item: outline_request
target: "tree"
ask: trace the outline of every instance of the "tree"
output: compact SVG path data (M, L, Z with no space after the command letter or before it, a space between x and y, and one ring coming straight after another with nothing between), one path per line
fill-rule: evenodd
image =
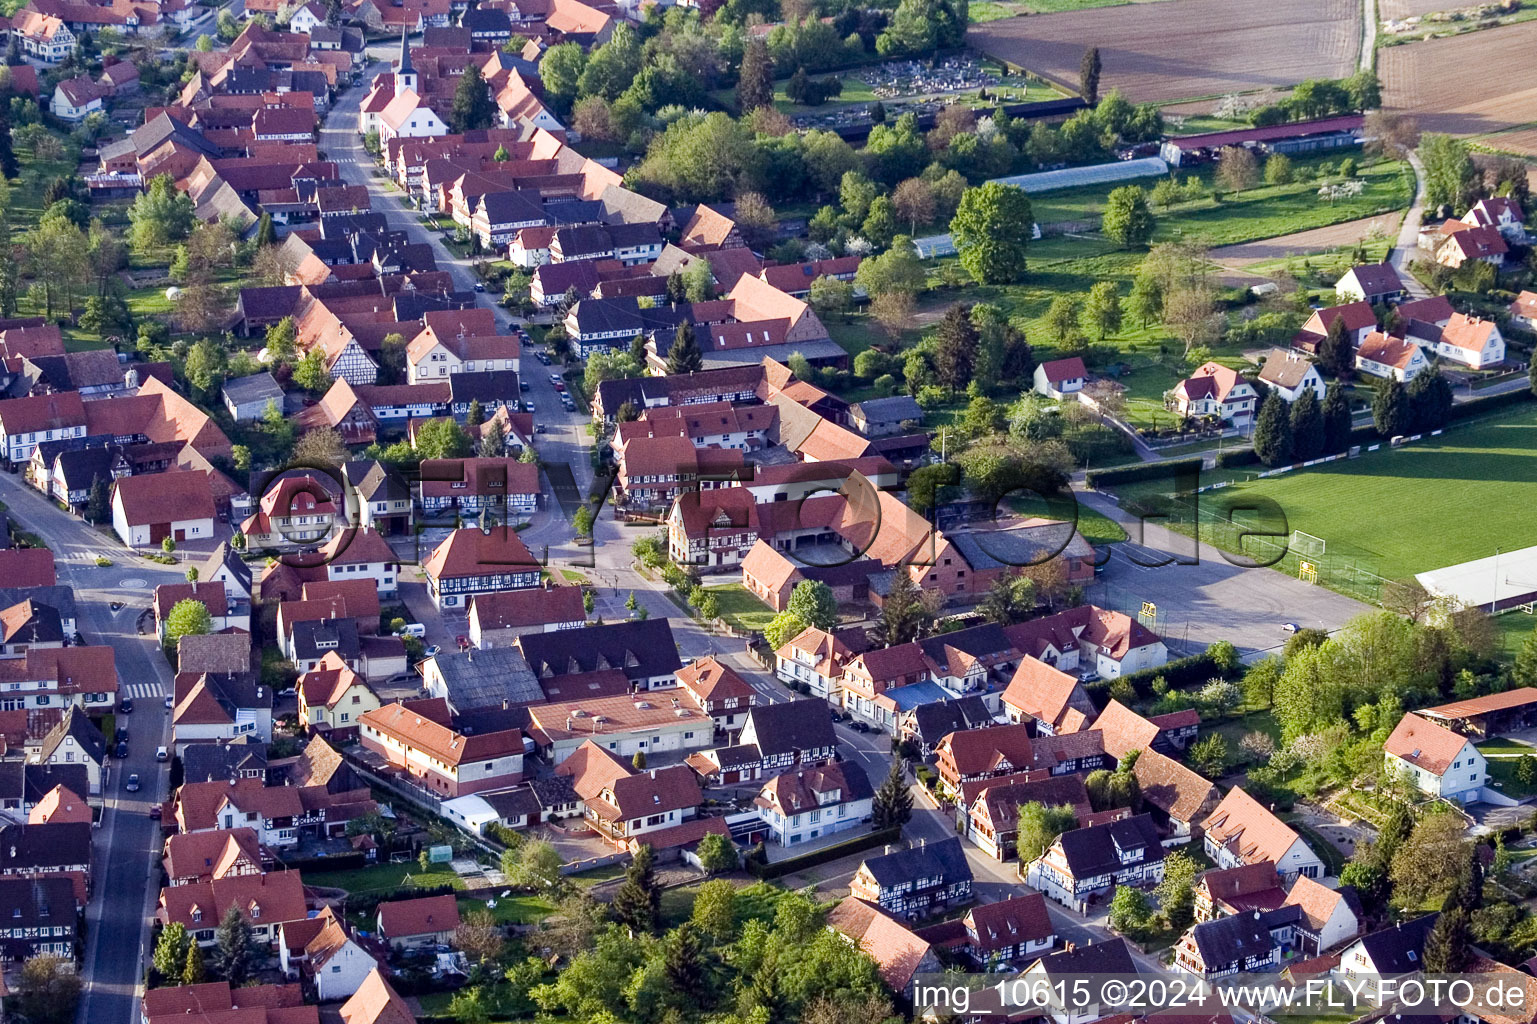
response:
M1200 872L1200 866L1191 855L1182 851L1173 851L1166 856L1164 862L1164 877L1153 890L1162 913L1176 931L1187 927L1193 919L1194 884Z
M1103 342L1107 335L1119 331L1124 320L1116 284L1109 281L1100 281L1091 286L1081 311L1081 322L1085 330L1093 332L1097 340Z
M1133 280L1133 286L1125 305L1125 313L1139 322L1140 326L1145 330L1150 321L1161 317L1163 309L1162 294L1156 279L1151 275L1139 273Z
M1139 186L1129 185L1116 188L1107 197L1105 210L1102 216L1102 233L1122 249L1147 245L1156 229L1156 221L1149 207L1147 193Z
M932 222L936 215L937 205L934 187L931 183L920 177L907 178L898 184L892 195L892 202L897 216L908 223L911 232L916 235L919 226Z
M1388 438L1407 433L1412 425L1412 416L1403 382L1393 378L1388 378L1380 383L1376 389L1372 403L1373 425L1380 436Z
M188 236L194 223L193 203L187 194L176 189L170 175L159 175L151 181L145 191L136 197L128 212L131 224L130 239L136 249L143 250L162 246Z
M854 291L852 282L825 275L817 278L812 282L809 292L809 302L815 311L824 316L831 315L842 316L852 308L854 300Z
M898 230L897 215L894 204L888 196L878 196L870 203L866 217L860 226L860 233L868 242L878 248L888 247L895 239Z
M888 594L883 603L881 615L874 630L886 646L894 646L916 640L927 631L933 616L905 565L899 564L893 576Z
M1214 778L1219 777L1224 773L1228 754L1227 740L1219 733L1211 733L1191 745L1187 754L1187 760L1196 771L1203 775Z
M1070 805L1048 806L1038 801L1032 801L1020 806L1018 814L1018 834L1016 842L1016 851L1022 868L1042 856L1061 833L1078 827L1076 813Z
M451 112L451 122L456 133L487 129L494 125L498 111L478 65L473 63L467 65L456 86Z
M26 960L22 967L15 993L14 1012L29 1024L70 1024L76 1017L82 985L81 978L70 958L50 954L37 954Z
M1390 875L1395 903L1403 907L1417 906L1429 899L1438 899L1453 891L1466 868L1468 853L1462 822L1457 814L1431 813L1422 817L1392 855Z
M203 602L189 598L176 602L168 615L165 624L165 635L163 643L168 657L175 652L180 637L186 635L205 635L212 632L212 618L208 608Z
M736 887L724 878L704 882L695 897L691 919L695 926L721 944L728 943L736 931Z
M977 359L980 335L970 316L971 306L956 305L947 310L935 333L932 357L936 375L941 384L953 392L964 388L973 377Z
M766 41L759 38L753 38L747 44L743 52L736 93L738 113L746 114L760 107L772 106L773 100L773 66Z
M171 979L179 977L186 960L186 950L192 943L184 925L177 922L172 922L162 929L153 954L153 964L156 971L164 978Z
M1256 157L1252 151L1240 146L1226 146L1220 150L1218 158L1217 181L1224 190L1236 194L1253 187L1259 179L1259 171Z
M479 426L483 423L485 418L483 408L478 398L471 400L466 416L466 427L473 427Z
M189 351L184 364L184 374L189 385L196 393L199 398L205 401L222 385L225 369L224 352L208 337L200 339Z
M1336 454L1345 450L1348 444L1352 426L1352 419L1347 398L1340 383L1336 381L1329 384L1321 410L1324 429L1323 451L1327 454Z
M455 929L451 937L451 946L464 954L474 963L493 961L499 958L505 946L505 939L502 930L489 910L477 909L466 913L462 916L460 925Z
M297 326L293 316L285 316L282 320L268 328L265 337L265 346L272 359L279 362L291 359L294 354L297 336Z
M450 419L433 419L418 430L415 448L420 459L448 459L469 457L473 450L473 445L468 435L457 423Z
M763 628L764 639L771 649L777 650L807 628L808 623L788 609L777 614Z
M1427 433L1444 427L1448 421L1454 400L1451 386L1440 372L1433 370L1417 374L1409 383L1406 389L1406 398L1409 404L1413 431L1417 433Z
M872 804L873 826L876 830L904 825L911 817L913 801L905 773L905 762L900 758L894 758L892 766L886 778L877 790Z
M1351 342L1349 329L1342 315L1336 315L1329 325L1324 340L1319 344L1318 353L1320 366L1341 381L1350 378L1354 363L1354 347Z
M86 519L97 526L107 522L110 513L108 487L105 480L98 474L93 477L92 484L86 510Z
M1463 971L1471 958L1468 912L1462 906L1455 906L1447 910L1443 910L1426 936L1423 954L1423 967L1426 972L1454 974Z
M703 368L701 351L697 341L692 323L686 318L675 331L673 342L668 351L667 362L667 375L698 372Z
M827 631L835 627L838 620L838 604L831 588L824 582L813 580L803 580L795 586L787 603L786 610L802 619L810 626Z
M1292 452L1292 439L1287 405L1278 392L1272 389L1261 405L1253 434L1253 442L1255 453L1266 466L1276 466L1288 461Z
M927 282L927 275L921 260L905 236L899 236L887 252L863 260L856 272L856 281L872 298L895 293L912 295L923 289Z
M1086 49L1080 61L1080 95L1091 108L1098 103L1098 92L1102 68L1102 62L1098 48L1091 46Z
M593 529L595 517L589 505L583 504L572 515L572 526L579 537L590 537Z
M206 981L206 967L204 955L197 943L189 943L180 973L180 981L183 986L197 985Z
M215 931L215 944L219 969L233 987L243 983L249 972L255 951L250 926L242 916L238 907L230 906Z
M512 884L537 890L547 889L558 885L561 877L560 869L564 862L562 855L548 842L541 840L528 840L514 850L510 848L504 852L502 860L503 872Z
M738 854L730 838L716 833L710 833L698 842L696 853L704 870L709 874L714 874L735 869L739 862Z
M484 427L476 452L479 457L486 458L504 457L507 453L507 440L505 428L501 419L494 419Z
M646 770L647 762L646 756L644 750L637 750L632 759L632 767L637 772L642 772ZM627 608L633 611L637 606L637 602L632 591L627 602Z
M1037 604L1035 582L1021 573L1005 573L997 578L990 587L987 595L977 609L987 619L1002 626L1013 625L1026 619L1034 610Z
M1264 168L1264 180L1267 185L1276 186L1290 184L1294 177L1294 170L1292 162L1286 155L1279 153L1274 153L1267 158Z
M1290 411L1290 428L1293 457L1299 461L1312 460L1325 452L1325 426L1322 408L1313 389L1305 388L1292 405Z
M1184 353L1187 358L1193 350L1213 344L1220 338L1226 322L1216 309L1215 297L1210 287L1203 283L1190 283L1181 285L1164 293L1163 321L1184 344Z
M448 1008L448 1015L460 1024L488 1024L491 1016L491 1009L486 1003L483 987L477 985L457 991L451 999Z
M989 182L965 192L949 228L962 265L982 284L1005 284L1015 282L1026 270L1026 249L1030 240L1034 221L1029 199L1021 188Z
M324 395L334 381L326 365L325 353L321 347L317 346L312 348L300 359L293 372L293 382L311 394L317 396Z
M778 215L765 197L760 192L746 191L737 194L734 211L734 219L744 239L750 247L760 250L766 249L776 236L779 228Z
M1421 137L1417 151L1424 167L1425 190L1424 197L1427 215L1434 216L1434 211L1442 207L1449 207L1454 215L1463 213L1477 195L1478 175L1466 143L1447 135L1430 133Z
M1146 894L1139 890L1130 886L1120 885L1116 889L1109 908L1109 924L1117 930L1124 933L1137 931L1146 927L1151 916Z
M635 853L625 873L625 879L616 892L611 906L617 920L634 934L654 934L660 922L660 892L654 876L654 857L650 846L643 843Z
M889 338L896 341L904 331L910 327L916 303L914 297L909 293L893 292L874 296L869 305L869 313Z
M1062 348L1070 348L1079 337L1079 324L1081 317L1078 299L1071 295L1064 294L1054 297L1042 320L1044 325L1057 345Z

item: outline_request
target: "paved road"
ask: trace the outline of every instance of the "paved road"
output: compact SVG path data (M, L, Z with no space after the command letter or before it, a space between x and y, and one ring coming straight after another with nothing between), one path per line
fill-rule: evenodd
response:
M158 892L155 885L160 849L158 824L148 819L148 808L167 799L168 772L153 759L156 746L170 744L170 717L157 696L137 700L134 714L117 718L130 731L129 758L111 765L104 785L102 821L94 843L93 898L87 909L86 983L79 1015L82 1024L130 1024L137 1019L137 991L146 961L144 945ZM133 557L115 541L48 503L18 477L0 471L0 496L17 522L47 539L55 555L60 583L75 587L79 627L88 644L111 644L123 690L140 695L170 693L171 675L152 638L138 635L135 625L157 584L184 581L184 573ZM132 795L120 789L126 773L139 773L144 788ZM117 563L104 569L94 565L98 551ZM109 602L125 602L115 613Z
M1171 648L1189 654L1219 640L1230 640L1247 659L1278 650L1289 636L1282 628L1287 621L1332 631L1370 607L1347 597L1266 568L1241 568L1228 561L1228 555L1213 546L1173 532L1154 522L1143 522L1124 512L1112 497L1098 492L1079 489L1075 496L1087 507L1116 521L1128 532L1131 544L1116 545L1090 592L1089 599L1124 609L1148 600L1166 615L1162 631ZM1173 559L1172 564L1156 565L1165 558Z
M1408 263L1419 258L1418 231L1423 214L1425 190L1425 169L1417 153L1411 150L1405 154L1415 174L1415 191L1412 203L1405 216L1398 239L1389 254L1388 260L1398 273L1411 297L1416 298L1427 298L1430 293L1407 269Z

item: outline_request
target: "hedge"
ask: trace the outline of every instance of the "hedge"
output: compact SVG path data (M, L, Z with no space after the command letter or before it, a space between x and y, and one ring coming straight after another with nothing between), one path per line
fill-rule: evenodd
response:
M1161 675L1168 683L1171 691L1204 684L1213 678L1223 675L1213 658L1207 652L1171 661L1162 666L1128 674L1121 677L1133 686L1140 698L1151 698L1155 696L1152 689L1152 682ZM1087 686L1090 696L1100 705L1108 703L1110 686L1117 680L1101 679Z
M1093 489L1098 489L1103 485L1111 485L1173 476L1180 473L1199 473L1204 461L1202 457L1167 460L1089 471L1085 477L1087 485Z
M810 852L801 856L775 862L749 865L749 869L759 880L769 880L836 860L854 853L896 842L901 837L901 827L897 826L868 833L845 842Z
M323 872L361 869L368 866L366 854L359 851L350 853L321 857L312 857L280 861L286 869L309 871L313 873Z
M1240 448L1220 452L1216 458L1216 466L1222 468L1237 467L1258 464L1260 459L1252 448Z
M1529 388L1521 388L1509 392L1472 399L1461 403L1454 403L1450 411L1449 420L1453 421L1473 417L1504 408L1519 405L1533 400L1535 396Z

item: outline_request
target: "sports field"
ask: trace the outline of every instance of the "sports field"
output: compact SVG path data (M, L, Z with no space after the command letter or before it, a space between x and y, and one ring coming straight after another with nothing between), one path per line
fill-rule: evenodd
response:
M1325 539L1328 556L1346 557L1389 580L1495 554L1496 547L1506 550L1537 544L1537 409L1527 405L1515 411L1463 426L1455 425L1444 434L1394 450L1386 447L1346 461L1266 479L1254 479L1252 471L1226 474L1236 481L1232 487L1201 495L1203 520L1227 507L1241 506L1245 498L1264 497L1277 503L1286 517L1286 527ZM1143 484L1125 488L1126 497L1155 493Z

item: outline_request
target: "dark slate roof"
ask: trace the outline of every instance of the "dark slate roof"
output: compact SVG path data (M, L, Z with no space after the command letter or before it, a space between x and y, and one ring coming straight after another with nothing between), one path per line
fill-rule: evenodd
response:
M713 758L722 770L730 770L749 765L755 765L761 761L762 755L759 749L752 745L734 745L725 747L716 748L710 752Z
M879 886L885 888L917 878L942 878L945 885L973 878L960 837L951 837L939 842L921 845L864 860L861 867L869 872Z
M151 121L137 129L131 135L137 155L142 156L172 137L178 142L213 159L219 158L221 154L216 146L206 140L202 133L183 124L165 113L161 113Z
M1012 654L1014 646L1000 626L993 622L923 639L919 643L926 654L940 663L944 660L943 650L948 647L978 658Z
M530 788L521 787L516 789L500 792L479 794L501 818L513 818L541 813L542 804Z
M631 334L673 330L690 316L690 307L686 304L676 308L669 306L640 309L636 298L627 296L608 299L582 299L572 309L580 335L622 332Z
M72 707L66 712L64 717L43 739L40 754L41 760L48 760L56 749L69 737L73 739L76 747L98 764L105 761L107 742L100 729L95 726L78 707Z
M260 771L265 775L268 762L265 743L245 741L240 742L189 743L182 755L185 782L223 781L237 777L240 771Z
M619 669L632 681L672 674L682 667L668 619L657 618L520 636L517 642L534 673L541 678L606 669Z
M84 763L68 764L27 764L22 775L22 791L20 795L27 805L35 804L54 788L61 785L82 798L87 798L89 793L89 769Z
M1124 939L1118 937L1107 941L1079 946L1074 949L1047 955L1039 961L1049 977L1080 977L1087 974L1121 974L1130 975L1138 973L1138 968Z
M873 423L898 422L909 420L921 422L924 416L923 410L913 397L904 395L884 398L871 399L856 404L855 408L859 410L865 419Z
M0 608L8 608L29 599L37 603L55 608L63 619L74 619L76 615L75 595L72 587L63 585L0 588Z
M931 747L945 735L951 732L976 728L990 724L994 718L980 695L972 694L958 698L948 699L920 705L912 711L913 729L924 746Z
M602 220L604 212L602 202L594 200L558 200L545 204L544 211L547 220L551 226L572 225L596 223ZM503 55L503 62L508 59Z
M483 402L510 402L518 399L520 388L517 371L507 370L497 370L486 372L457 373L449 375L450 404L459 404L477 400Z
M1129 818L1063 833L1060 839L1066 861L1075 878L1083 879L1112 873L1122 865L1120 854L1124 851L1142 849L1144 863L1155 863L1163 859L1165 852L1150 814L1141 814Z
M511 646L461 652L441 652L435 656L435 664L445 683L449 704L462 714L478 708L502 707L503 702L524 705L544 702L543 692L523 653Z
M223 393L226 398L237 405L260 401L274 400L281 406L283 399L283 390L270 373L264 372L230 380L224 384Z
M567 775L553 776L531 778L527 784L543 808L549 808L578 803L580 799L574 788L572 777Z
M212 580L220 569L227 569L231 576L242 585L246 592L251 592L253 579L251 567L225 542L221 542L203 562L200 568L200 580Z
M45 927L65 927L67 936L74 937L77 927L77 907L73 882L67 877L36 878L0 878L0 917L8 922L4 938L0 940L0 948L8 959L23 960L32 955L34 943L59 939L45 940L39 938L9 938L12 929L24 931Z
M280 318L293 312L302 291L302 286L261 286L240 289L239 302L241 311L247 318L262 319Z
M1257 910L1223 917L1195 925L1192 931L1192 937L1205 967L1212 968L1239 962L1251 957L1264 958L1275 944L1270 930L1294 922L1300 915L1300 908L1290 905L1266 913Z
M11 800L20 801L24 798L26 769L28 765L19 760L0 760L0 800Z
M473 33L501 33L510 36L512 28L510 18L505 11L477 7L465 12L461 18L461 26Z
M524 191L510 190L506 191L486 193L480 201L485 210L488 220L491 225L529 222L537 224L546 223L547 219L543 208L537 200Z
M354 460L343 464L342 471L349 486L357 490L361 499L367 503L411 499L411 489L397 471L376 460Z
M91 863L91 823L54 823L42 825L7 825L0 829L0 874L9 874L32 869L44 870L67 865Z
M357 623L353 618L307 620L292 625L292 644L296 660L305 661L318 659L333 650L345 661L355 660L361 651Z
M827 704L824 700L810 698L772 704L757 705L749 709L743 733L750 728L761 755L766 756L804 750L836 746L837 742Z
M66 488L72 491L90 488L98 477L109 486L113 478L111 469L116 451L107 447L91 447L59 452L54 460L55 469L63 475Z
M1433 913L1366 935L1359 940L1371 958L1373 964L1380 975L1393 976L1423 969L1423 952L1426 938L1439 914Z

